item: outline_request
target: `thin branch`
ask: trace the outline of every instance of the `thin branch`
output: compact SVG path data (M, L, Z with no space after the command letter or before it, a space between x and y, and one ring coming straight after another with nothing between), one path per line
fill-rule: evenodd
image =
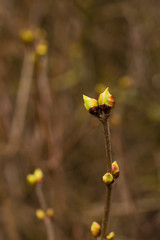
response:
M31 59L32 50L28 49L27 48L24 57L24 59L22 69L19 85L18 90L16 102L15 110L13 118L9 140L9 145L18 144L20 140L24 127L27 109L27 108L29 97L31 86L33 73L34 63Z
M40 183L36 185L36 192L41 208L45 211L47 210L47 206L44 196L41 186L41 183ZM50 218L46 217L45 216L44 221L45 224L48 237L48 240L53 240L55 239L54 234L53 228Z
M109 115L104 114L102 113L101 123L102 123L104 135L105 145L106 154L107 162L107 172L112 173L112 163L111 146L110 134L109 121ZM105 203L104 214L102 222L101 233L101 240L103 240L104 239L106 234L109 221L110 209L111 203L112 185L106 185L106 198Z

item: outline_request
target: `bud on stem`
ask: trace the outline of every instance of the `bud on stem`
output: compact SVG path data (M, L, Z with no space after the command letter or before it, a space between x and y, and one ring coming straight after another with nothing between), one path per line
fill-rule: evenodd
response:
M97 237L101 234L100 233L101 229L100 224L96 223L98 222L93 222L91 226L91 232L92 236Z
M120 173L119 168L117 161L114 161L112 164L112 173L114 178L118 178Z
M103 182L108 185L112 184L114 181L113 177L111 173L106 173L102 178Z
M99 116L98 115L99 111L98 101L96 99L87 97L88 96L83 95L84 103L84 105L87 111L92 114L95 115Z
M114 232L110 232L106 237L106 240L112 240L113 239L115 235Z
M101 109L105 109L109 107L112 108L114 107L115 103L115 101L110 93L109 92L107 87L106 90L104 92L100 94L98 100L98 104Z

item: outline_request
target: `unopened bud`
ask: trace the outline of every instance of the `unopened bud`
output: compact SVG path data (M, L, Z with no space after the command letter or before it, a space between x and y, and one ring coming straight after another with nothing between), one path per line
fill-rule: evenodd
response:
M54 216L54 210L52 208L48 208L46 212L46 213L48 217L53 218Z
M28 174L27 177L27 181L30 185L34 185L36 183L36 179L34 175L32 174Z
M46 216L45 212L41 209L37 209L36 212L36 217L41 220L43 220Z
M20 31L20 36L22 40L26 43L30 43L34 41L34 37L35 38L32 30L28 29L24 29Z
M35 169L34 174L36 181L36 183L41 182L43 178L43 173L41 169Z
M36 53L41 56L43 56L47 54L48 48L47 42L44 41L44 42L39 43L36 48Z
M114 178L118 178L120 173L118 163L117 165L117 161L114 161L112 164L112 173L114 177Z
M101 229L100 224L96 223L98 222L93 222L91 226L91 232L92 236L97 237L101 234L100 233Z
M111 108L114 107L115 103L115 101L110 93L109 92L107 87L106 90L102 93L99 95L98 102L99 106L101 109L105 109L109 107Z
M114 181L113 177L111 173L106 173L102 178L103 182L108 185L112 184Z
M110 232L106 237L106 240L112 240L113 239L115 235L114 232Z
M95 99L87 97L88 96L83 95L84 103L84 105L87 111L92 114L94 115L98 115L99 111L98 101Z

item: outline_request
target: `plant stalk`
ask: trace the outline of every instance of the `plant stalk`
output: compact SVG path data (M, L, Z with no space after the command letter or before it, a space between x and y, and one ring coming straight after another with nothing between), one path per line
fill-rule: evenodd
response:
M112 173L112 162L111 145L110 133L109 120L109 113L108 115L104 115L103 113L101 120L102 125L103 129L105 143L106 157L107 161L106 164L107 168L107 172ZM110 209L111 205L112 186L112 184L111 183L110 185L106 185L106 191L105 204L103 220L102 219L101 234L100 238L101 240L105 239L109 222Z
M41 208L45 211L47 210L47 206L44 196L41 186L41 183L40 183L36 185L36 192ZM48 240L54 240L55 238L54 239L54 234L53 227L51 221L47 216L45 219L44 217L44 222L46 227L46 231L48 236Z

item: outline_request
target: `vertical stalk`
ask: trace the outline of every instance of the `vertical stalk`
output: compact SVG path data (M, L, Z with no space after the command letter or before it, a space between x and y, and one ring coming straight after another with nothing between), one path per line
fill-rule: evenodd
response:
M22 134L24 129L26 116L29 98L31 87L34 68L34 63L31 59L31 54L32 56L33 52L32 50L27 48L25 52L24 57L22 69L18 89L16 101L15 110L11 127L11 130L9 138L9 145L14 145L14 146L19 144Z
M45 211L47 210L47 206L44 196L43 191L42 193L41 183L40 183L36 185L36 192L41 208ZM51 221L47 216L45 219L44 217L44 222L45 224L48 237L48 240L52 240L56 239L54 237L53 227Z
M109 120L109 115L104 115L103 113L101 120L102 125L103 129L105 144L106 155L107 163L106 161L107 168L107 172L112 173L112 162L111 145L110 135ZM104 214L102 222L101 231L101 235L100 239L103 240L105 237L107 230L109 221L110 209L111 203L112 185L106 185L106 192L105 203Z

